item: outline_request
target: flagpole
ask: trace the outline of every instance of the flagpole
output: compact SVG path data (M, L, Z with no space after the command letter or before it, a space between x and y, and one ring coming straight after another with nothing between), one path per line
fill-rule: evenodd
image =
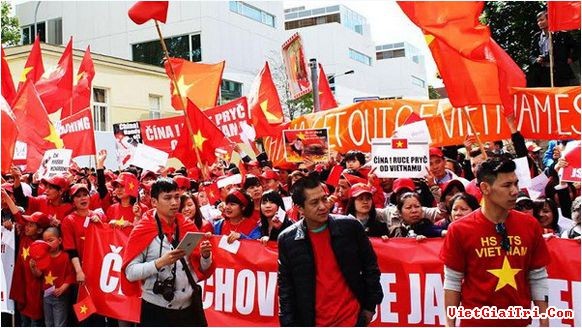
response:
M477 131L467 110L465 106L464 108L463 106L462 111L465 115L470 127L474 134L482 154L484 157L484 159L487 159L487 155L486 151Z
M186 124L191 138L194 135L192 126L191 125L187 109L187 103L185 103L180 90L176 81L176 75L172 64L170 60L169 54L164 40L161 31L158 21L154 20L156 28L162 47L167 63L170 69L171 76L171 80L178 95L182 104L185 117ZM199 162L202 166L202 173L205 179L208 179L206 167L205 163L202 160L198 148L194 141L194 149Z
M553 49L552 32L548 30L549 36L549 48L550 68L550 74L551 86L553 89L554 85L554 75L553 71L554 63Z

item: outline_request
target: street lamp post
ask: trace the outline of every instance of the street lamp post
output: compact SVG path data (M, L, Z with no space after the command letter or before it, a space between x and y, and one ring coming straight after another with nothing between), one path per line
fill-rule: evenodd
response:
M38 35L37 26L37 15L39 7L41 3L41 1L38 1L35 8L34 17L34 36L31 36L32 42L30 43L34 42L34 38Z
M313 113L319 112L320 108L319 96L318 79L318 70L317 59L313 58L309 60L309 65L311 72L312 91L313 99Z
M331 79L341 76L353 74L355 73L354 70L350 70L348 71L347 71L343 73L337 74L333 74L327 77L328 81L328 83Z

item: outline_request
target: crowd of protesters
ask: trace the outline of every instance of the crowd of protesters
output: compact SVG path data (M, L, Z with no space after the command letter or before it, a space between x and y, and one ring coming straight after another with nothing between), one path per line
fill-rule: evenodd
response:
M2 224L4 228L16 231L17 240L15 269L10 298L16 302L18 314L15 319L20 326L127 325L122 322L93 315L94 319L78 323L72 314L72 308L78 289L85 281L83 262L86 227L91 224L107 224L129 232L143 219L153 214L152 186L158 178L173 178L179 192L179 210L196 230L229 237L227 242L244 239L255 239L265 244L276 241L281 232L302 218L302 210L290 201L294 183L303 179L317 180L323 188L331 215L344 215L360 223L368 237L377 237L387 241L396 237L414 238L420 242L426 238L442 238L454 223L479 208L483 195L475 175L480 164L487 158L513 159L526 156L529 166L529 175L533 178L541 174L547 175L549 183L532 198L524 188L515 199L515 210L531 215L537 220L545 238L559 237L580 240L580 183L561 182L557 172L568 165L561 153L567 141L550 141L544 150L531 140L527 142L515 128L512 119L507 120L512 133L511 141L501 141L477 147L473 138L468 138L462 147L430 148L430 164L424 178L378 178L371 167L369 154L354 150L343 154L333 153L328 162L273 165L263 153L256 160L241 152L242 164L236 165L220 159L208 167L204 175L200 170L164 168L157 172L145 171L132 167L119 171L103 167L108 153L102 150L97 156L96 169L71 166L67 173L40 180L34 172L23 172L16 167L2 177ZM29 248L38 240L50 253L50 263L41 265L29 255ZM338 181L330 182L330 171L340 164L343 170Z

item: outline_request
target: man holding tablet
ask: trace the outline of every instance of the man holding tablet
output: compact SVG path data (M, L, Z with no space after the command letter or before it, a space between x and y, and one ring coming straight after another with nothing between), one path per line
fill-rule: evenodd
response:
M190 232L197 232L195 225L184 218L179 212L180 196L176 182L171 179L160 178L151 186L151 201L154 208L146 213L132 231L130 235L123 261L123 269L129 281L142 281L142 305L140 326L208 326L202 306L201 290L197 283L213 275L215 266L211 254L212 245L206 237L202 238L199 249L195 249L190 255L184 250L195 244L192 234L178 247L181 240Z

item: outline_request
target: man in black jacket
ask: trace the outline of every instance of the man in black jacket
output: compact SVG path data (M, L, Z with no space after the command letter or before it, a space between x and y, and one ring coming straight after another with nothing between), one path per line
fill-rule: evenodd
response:
M356 220L346 217L330 217L327 196L318 179L313 177L307 177L299 180L294 184L292 193L293 201L299 208L302 219L282 232L278 239L279 249L279 271L278 278L280 311L279 316L281 326L366 326L371 320L377 304L381 303L383 296L382 289L379 281L380 275L376 256L361 224Z
M530 59L530 66L528 70L527 83L528 87L551 87L550 76L549 39L548 20L548 15L545 10L537 14L537 23L540 31L533 36ZM578 85L574 73L571 67L572 62L579 59L580 51L571 35L567 32L552 32L552 40L554 59L554 86L558 87L563 86L569 86Z

